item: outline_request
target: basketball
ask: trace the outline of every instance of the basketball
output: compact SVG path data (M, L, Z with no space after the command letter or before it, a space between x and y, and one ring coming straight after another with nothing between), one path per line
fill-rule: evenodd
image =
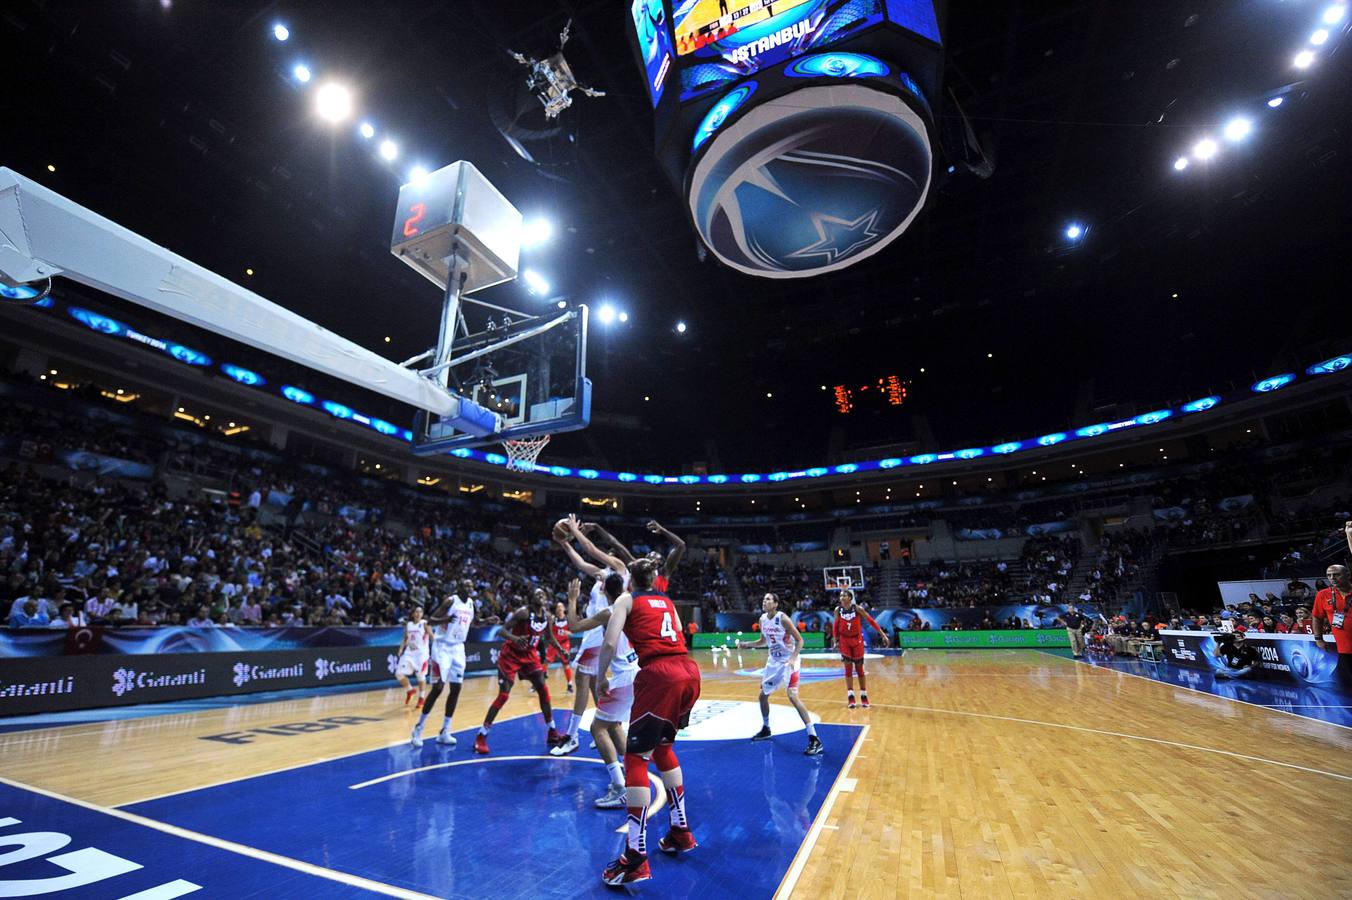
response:
M555 522L552 530L553 538L558 541L563 541L569 538L570 532L568 528L566 519L560 519Z

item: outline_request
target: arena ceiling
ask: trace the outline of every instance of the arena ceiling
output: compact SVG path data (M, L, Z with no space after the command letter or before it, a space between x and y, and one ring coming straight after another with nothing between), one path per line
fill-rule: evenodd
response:
M1346 54L1330 53L1309 71L1291 66L1325 3L1025 2L953 4L946 27L948 116L962 109L996 166L990 178L944 174L919 224L884 252L846 271L796 284L752 279L700 258L680 201L654 163L651 113L624 30L625 12L617 2L196 3L150 0L80 5L19 1L0 18L10 49L4 64L20 105L0 161L99 212L397 361L426 348L437 320L438 292L388 254L388 234L398 185L412 165L471 159L524 211L553 221L555 238L532 262L572 302L610 302L630 313L627 324L594 328L590 372L597 385L593 428L560 439L550 453L635 470L675 471L700 459L714 472L824 464L857 447L908 444L922 450L991 443L1189 400L1348 351L1346 235L1349 81ZM545 56L571 17L567 56L579 80L607 91L605 98L577 100L555 135L525 143L535 162L524 159L498 129L512 118L524 72L505 50ZM315 120L308 91L291 74L298 61L355 86L359 111L402 145L397 163L382 162L351 124L337 129ZM1175 172L1174 160L1237 113L1252 116L1254 135L1206 165ZM908 384L902 406L863 402L841 416L824 386L873 384L892 374ZM532 303L518 287L504 287L499 298ZM292 32L284 45L270 35L279 20ZM1070 222L1088 228L1077 242L1064 237ZM518 129L541 125L529 115L514 120Z

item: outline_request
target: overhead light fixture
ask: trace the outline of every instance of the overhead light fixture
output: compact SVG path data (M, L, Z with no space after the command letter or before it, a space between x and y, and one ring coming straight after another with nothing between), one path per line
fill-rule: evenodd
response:
M1329 7L1323 12L1322 21L1326 24L1332 25L1338 23L1343 17L1345 13L1345 7L1341 4L1337 4Z
M540 295L548 293L550 289L549 283L538 273L531 269L527 269L522 272L522 279L530 293Z
M568 303L564 300L558 300L555 306L559 309L565 309Z
M384 159L388 161L392 161L398 157L398 147L392 140L384 139L379 146L379 155Z
M1227 122L1223 130L1224 137L1228 140L1234 142L1242 141L1250 135L1252 130L1252 124L1251 120L1241 117L1236 117Z
M1267 106L1274 109L1279 107L1284 103L1284 98L1280 96L1270 98L1267 102Z
M1186 157L1179 157L1174 161L1173 168L1177 171L1183 171L1189 166L1189 159Z
M316 109L321 118L327 121L335 123L343 121L350 117L352 113L352 96L350 91L342 85L332 83L321 86L316 95Z
M53 173L57 170L53 163L47 165L47 170L49 173Z
M1083 228L1078 224L1073 223L1065 229L1065 236L1072 241L1080 238L1083 234Z
M1326 43L1329 37L1329 30L1322 28L1315 31L1310 37L1309 42L1313 45L1320 46Z
M298 81L302 83L307 83L311 80L312 74L308 66L301 64L296 64L292 70L293 77Z
M611 304L605 303L597 310L597 318L603 324L608 325L613 323L617 317L617 312Z
M418 184L424 180L429 174L427 169L424 166L418 165L410 169L409 178L409 184Z
M279 23L274 25L272 33L275 39L280 42L286 42L290 36L290 32L286 25Z
M528 221L524 224L522 234L522 242L524 246L529 247L537 246L549 241L553 233L552 224L546 219L540 218Z
M375 133L375 128L370 122L362 122L359 127L359 134L365 139L370 139L374 137Z
M1200 160L1205 161L1210 159L1215 156L1219 148L1216 142L1212 139L1208 137L1201 140L1193 147L1193 156Z
M687 324L683 321L678 321L676 324L675 329L677 333L682 334L686 333L687 329Z
M629 318L628 313L624 311L620 311L618 315L618 320L622 323L627 322Z
M1306 49L1301 51L1294 57L1293 64L1297 69L1305 69L1312 65L1315 60L1315 54L1313 50Z

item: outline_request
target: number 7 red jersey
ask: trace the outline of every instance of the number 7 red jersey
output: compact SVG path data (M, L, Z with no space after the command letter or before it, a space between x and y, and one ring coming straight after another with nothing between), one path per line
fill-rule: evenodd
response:
M644 667L656 657L671 655L689 655L681 633L681 624L673 602L665 594L650 591L632 595L632 607L622 630L637 654L640 667Z

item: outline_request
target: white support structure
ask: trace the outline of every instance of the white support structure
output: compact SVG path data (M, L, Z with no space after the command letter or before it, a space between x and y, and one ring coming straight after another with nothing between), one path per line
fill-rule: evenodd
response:
M0 279L16 285L62 276L268 352L415 407L452 419L461 415L461 398L440 384L360 346L176 254L6 168L0 166Z

